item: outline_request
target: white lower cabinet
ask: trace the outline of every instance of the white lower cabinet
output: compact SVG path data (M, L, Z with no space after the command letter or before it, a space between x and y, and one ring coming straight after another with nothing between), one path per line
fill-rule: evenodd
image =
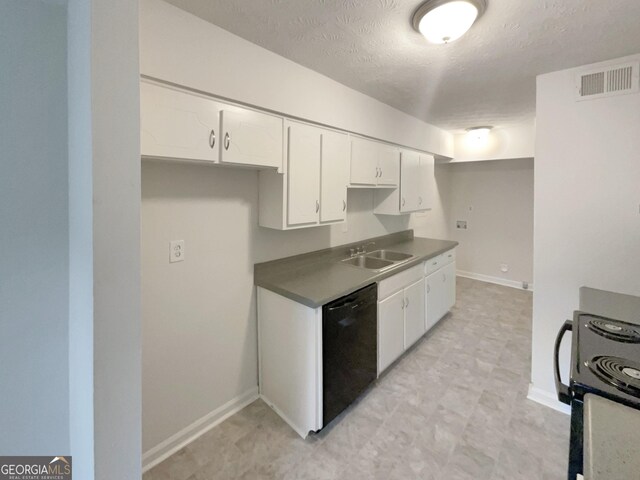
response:
M426 324L427 330L431 328L455 305L456 297L456 274L455 253L453 250L426 262L425 294Z
M422 272L424 267L419 265L382 281L378 285L378 375L386 369L425 333L424 296L424 280Z
M383 371L404 352L404 307L405 299L403 290L401 290L378 303L378 375Z
M404 289L405 297L405 336L404 343L405 349L410 347L419 339L423 336L426 331L425 318L425 295L424 278Z

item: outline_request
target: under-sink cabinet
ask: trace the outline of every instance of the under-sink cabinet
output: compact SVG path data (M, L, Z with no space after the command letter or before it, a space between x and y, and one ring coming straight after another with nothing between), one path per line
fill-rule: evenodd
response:
M346 221L349 150L349 142L347 134L295 121L285 121L286 139L286 160L283 174L272 171L261 171L259 175L259 226L283 230L294 229L342 222Z
M416 342L426 331L425 318L425 293L423 271L423 265L417 266L381 281L378 286L378 374L382 373L391 364L408 348Z
M398 186L400 173L399 151L397 147L391 145L362 138L354 137L351 140L350 183L350 187L373 188L394 188Z
M403 149L400 153L400 185L398 189L392 190L380 190L376 191L374 214L396 215L407 214L413 212L428 210L432 208L436 190L435 179L435 160L433 156L419 152Z
M283 155L283 118L251 109L215 100L211 97L189 90L167 85L142 78L140 85L141 107L141 156L149 157L208 162L227 165L282 169Z

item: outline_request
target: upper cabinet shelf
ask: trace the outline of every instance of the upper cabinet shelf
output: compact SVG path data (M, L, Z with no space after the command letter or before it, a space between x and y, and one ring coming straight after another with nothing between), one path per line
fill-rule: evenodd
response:
M250 167L282 169L283 155L283 118L277 116L213 100L209 97L189 91L144 80L141 83L141 156L150 157L189 160Z

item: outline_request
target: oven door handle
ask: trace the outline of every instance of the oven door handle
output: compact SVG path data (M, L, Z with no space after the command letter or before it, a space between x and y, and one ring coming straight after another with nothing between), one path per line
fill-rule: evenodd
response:
M572 331L572 320L566 320L557 335L554 348L554 367L555 383L557 392L558 400L563 403L569 405L571 402L570 390L568 386L562 383L559 364L559 351L564 334L568 331Z

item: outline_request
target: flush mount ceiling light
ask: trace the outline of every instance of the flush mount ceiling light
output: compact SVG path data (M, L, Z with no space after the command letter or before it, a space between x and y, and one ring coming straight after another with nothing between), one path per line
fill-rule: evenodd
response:
M459 38L470 29L473 24L485 12L487 4L486 0L428 0L419 7L414 14L412 21L414 29L426 37L431 43L442 44L451 42Z
M467 135L471 138L477 141L487 139L492 128L492 126L480 126L476 127L466 128Z

